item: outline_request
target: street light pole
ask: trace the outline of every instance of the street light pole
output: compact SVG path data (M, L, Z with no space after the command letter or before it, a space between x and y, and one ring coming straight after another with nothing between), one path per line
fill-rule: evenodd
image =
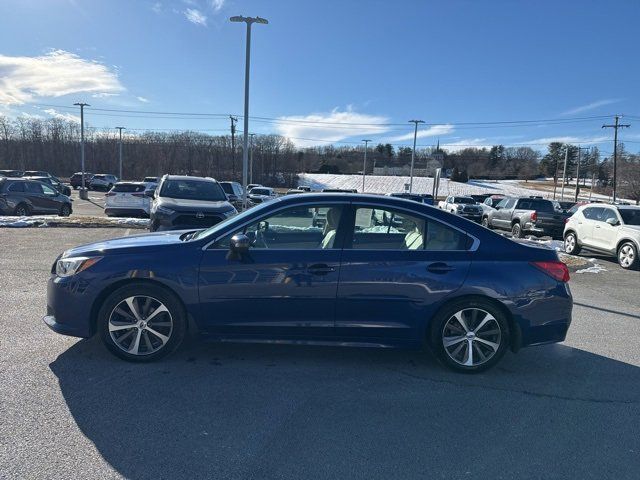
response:
M361 140L365 143L364 156L362 186L362 193L366 192L365 191L365 182L366 172L367 154L368 144L371 140L367 139L363 139L365 140Z
M73 104L76 106L80 106L81 114L81 171L82 175L81 182L81 190L79 194L81 198L86 195L85 180L85 160L84 137L84 106L91 106L86 103L79 102Z
M253 183L253 146L255 133L251 133L250 136L250 145L249 172L249 182L247 183Z
M127 128L123 127L114 127L119 130L119 180L122 181L123 179L123 166L122 145L122 130Z
M246 209L247 205L248 163L249 115L249 90L250 66L251 27L253 23L268 24L266 19L259 17L251 17L235 16L230 18L230 22L242 22L246 23L246 49L245 72L244 118L243 145L243 170L242 174L243 184L243 209Z
M561 201L565 200L564 199L564 193L566 174L568 160L569 146L570 145L566 144L565 157L564 164L562 181L561 196Z
M412 193L413 177L414 166L415 160L415 155L417 135L417 129L419 123L426 123L422 120L410 120L409 123L414 123L415 126L414 133L413 147L411 160L410 173L410 178L409 193Z

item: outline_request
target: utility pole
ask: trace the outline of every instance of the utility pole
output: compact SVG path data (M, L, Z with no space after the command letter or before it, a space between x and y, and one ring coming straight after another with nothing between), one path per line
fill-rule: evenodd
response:
M417 129L419 123L426 123L422 120L409 120L409 123L414 123L415 128L414 130L414 134L413 147L411 161L410 172L410 176L409 193L412 193L413 178L413 174L415 159L415 155L417 135Z
M564 200L564 192L566 173L568 160L569 146L570 145L566 144L565 149L565 157L564 164L562 181L561 194L561 201Z
M232 174L234 181L236 172L235 167L236 166L235 161L235 156L236 152L235 143L236 123L238 119L235 117L231 115L229 115L231 123L231 127L232 149Z
M578 158L576 170L576 186L574 200L576 202L578 202L578 197L580 189L579 183L580 177L581 154L582 149L583 150L589 150L589 148L578 145Z
M127 128L125 127L114 127L119 130L119 180L122 181L123 179L123 165L122 144L122 130Z
M613 172L613 191L612 202L615 203L616 202L617 188L617 146L618 128L629 128L631 124L619 124L620 115L614 115L615 123L612 125L603 125L602 128L614 128L614 150L613 157L614 155Z
M243 132L244 136L243 149L243 202L243 209L247 208L247 189L248 165L249 161L248 156L249 122L249 86L250 74L251 28L253 23L264 24L268 24L268 20L260 17L251 17L235 16L230 18L230 22L246 23L246 49L245 72L244 111L244 125Z
M255 133L251 133L250 136L250 149L249 154L250 152L249 165L249 179L248 183L250 184L253 183L253 145Z
M363 139L365 140L361 140L365 143L364 156L363 170L362 187L362 193L366 192L365 191L365 186L366 170L367 154L368 144L371 140L367 139Z
M74 103L75 106L80 106L81 114L81 171L82 175L81 182L81 189L79 193L80 198L87 199L88 197L85 186L85 159L84 136L84 106L91 106L86 103L78 102L80 103Z

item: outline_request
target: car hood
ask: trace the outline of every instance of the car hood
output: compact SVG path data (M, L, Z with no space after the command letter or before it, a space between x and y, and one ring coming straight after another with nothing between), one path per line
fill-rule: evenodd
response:
M176 211L190 211L213 212L215 213L220 212L225 212L233 209L233 207L227 200L215 201L190 200L162 197L156 201L158 206L169 208Z
M183 243L180 237L185 233L193 230L176 230L174 231L160 232L135 235L112 239L79 246L68 250L63 253L63 258L81 256L101 256L115 254L133 253L142 248L148 251L162 248L169 245L173 245Z

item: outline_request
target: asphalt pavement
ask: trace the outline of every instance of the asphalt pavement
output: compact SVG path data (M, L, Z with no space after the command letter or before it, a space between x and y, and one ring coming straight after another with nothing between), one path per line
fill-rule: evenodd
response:
M82 243L126 234L124 229L0 229L0 479L130 478L135 479L413 479L561 479L638 479L640 459L640 272L623 271L615 262L599 257L600 273L573 273L570 283L575 302L573 323L563 344L524 349L517 354L509 353L495 369L479 375L462 375L445 370L429 354L412 351L273 345L202 344L195 340L162 362L145 365L128 364L110 355L97 339L79 340L54 334L40 320L45 311L46 282L54 258L64 249Z
M105 196L105 191L88 191L88 200L83 200L79 198L78 190L72 190L72 194L71 197L73 201L73 215L90 216L105 216L104 212Z

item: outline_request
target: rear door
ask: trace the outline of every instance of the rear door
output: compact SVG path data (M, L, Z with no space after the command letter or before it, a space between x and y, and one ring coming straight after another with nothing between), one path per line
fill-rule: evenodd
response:
M32 205L31 213L36 214L42 214L51 213L51 209L50 202L45 197L42 184L34 181L27 181L25 184L25 193Z
M441 222L409 209L384 207L363 203L354 203L351 211L350 224L342 256L340 280L338 288L336 311L336 335L345 340L379 342L389 341L414 342L423 340L425 326L441 301L461 286L466 276L470 263L470 253L467 249L470 239L465 233Z
M508 198L500 202L501 208L493 212L492 223L493 226L505 229L510 229L511 225L511 216L516 202L516 198Z

